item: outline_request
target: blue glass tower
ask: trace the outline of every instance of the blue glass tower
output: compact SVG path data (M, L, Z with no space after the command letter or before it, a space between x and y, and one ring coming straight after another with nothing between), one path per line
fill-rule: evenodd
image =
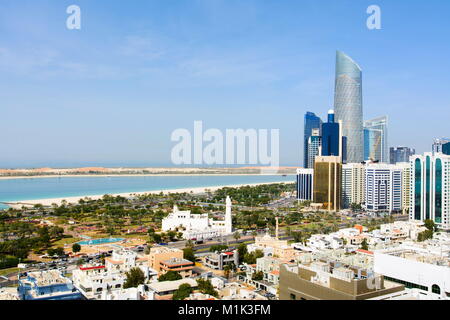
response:
M444 153L446 155L450 155L450 141L449 143L443 144L442 147L442 153Z
M364 157L363 142L363 118L362 95L362 72L360 67L348 56L342 52L338 51L336 58L335 102L334 103L337 122L342 121L342 135L347 137L347 162L354 163L362 162Z
M304 161L303 163L305 168L308 168L308 161L309 157L308 152L308 143L309 139L312 135L313 128L314 129L319 129L319 136L321 130L322 124L322 120L313 113L308 111L305 115L304 120Z
M322 156L339 156L340 148L340 143L341 143L340 139L339 124L335 122L335 118L334 111L330 110L328 113L328 122L322 125Z

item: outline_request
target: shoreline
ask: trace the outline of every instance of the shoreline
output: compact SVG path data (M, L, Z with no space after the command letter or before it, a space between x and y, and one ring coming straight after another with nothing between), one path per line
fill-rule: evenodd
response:
M157 194L164 193L162 194L181 193L189 193L198 194L205 193L207 190L213 192L225 187L232 188L237 188L245 186L256 186L260 185L281 184L286 184L295 183L295 181L290 182L282 181L273 181L275 182L254 183L246 184L224 185L220 186L202 187L183 188L173 189L160 190L137 192L130 192L114 194L110 196L118 196L127 197L143 195L150 194ZM26 200L7 202L3 202L12 208L19 209L23 206L28 207L33 206L37 204L41 204L44 206L51 206L54 204L60 205L64 199L66 202L71 204L76 203L81 199L89 198L93 200L97 200L102 198L104 194L100 195L91 195L77 196L61 198L40 199L34 200Z

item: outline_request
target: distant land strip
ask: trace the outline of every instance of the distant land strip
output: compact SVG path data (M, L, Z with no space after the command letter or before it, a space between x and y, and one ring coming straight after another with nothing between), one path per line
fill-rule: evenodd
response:
M30 178L34 177L39 178L47 178L63 176L69 177L82 176L145 176L143 175L151 176L156 175L160 176L169 175L259 175L263 172L267 172L268 167L250 167L228 168L140 168L114 168L92 167L85 167L83 168L41 168L19 169L0 169L0 179ZM264 173L270 175L286 175L295 174L297 167L278 167L276 173Z

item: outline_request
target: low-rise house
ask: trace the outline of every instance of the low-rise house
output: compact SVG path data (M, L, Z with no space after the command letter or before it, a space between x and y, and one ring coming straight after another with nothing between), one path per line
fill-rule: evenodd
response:
M149 289L154 292L154 300L171 300L175 291L179 289L180 285L185 284L189 284L195 290L198 286L197 281L193 279L189 278L188 278L178 280L174 281L170 281L154 282L148 285Z
M157 246L151 248L148 257L149 267L155 270L160 274L164 273L161 266L161 261L166 261L172 259L183 259L184 254L182 250L175 248L163 246Z
M191 277L193 273L193 269L195 265L194 262L185 259L175 258L170 258L172 259L161 261L160 264L160 268L162 273L166 273L169 271L173 271L178 272L181 276L185 278L187 277Z
M267 298L247 287L238 283L233 282L226 284L224 288L220 290L219 295L221 300L268 300Z
M20 300L79 300L84 299L82 295L74 286L71 280L63 275L59 270L49 270L47 271L41 271L25 273L20 275L18 281L18 292Z
M223 270L226 265L230 265L233 264L237 267L239 263L239 255L238 250L224 250L226 251L219 252L215 252L210 254L205 257L204 264L207 267L216 270Z

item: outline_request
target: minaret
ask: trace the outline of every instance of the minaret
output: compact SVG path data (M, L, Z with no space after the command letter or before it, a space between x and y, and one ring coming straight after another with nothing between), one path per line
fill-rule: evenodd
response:
M231 234L232 232L232 215L231 210L232 204L231 200L229 196L227 196L226 201L225 221L225 233L227 234Z
M279 233L279 223L278 219L280 218L276 217L275 220L276 218L276 225L275 236L278 241Z

